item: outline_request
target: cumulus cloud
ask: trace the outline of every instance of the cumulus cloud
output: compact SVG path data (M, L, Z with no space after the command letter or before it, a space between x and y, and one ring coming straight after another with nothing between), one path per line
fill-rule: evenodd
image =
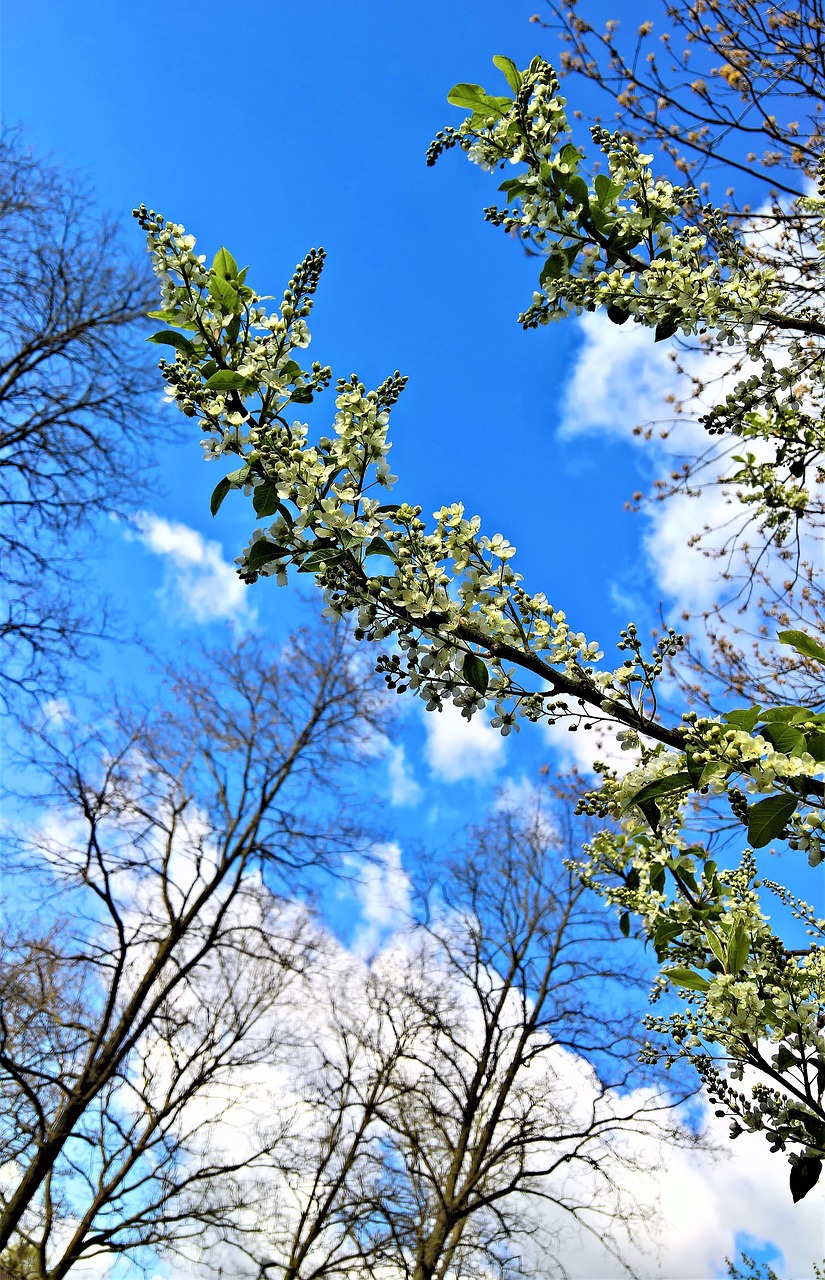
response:
M817 1190L797 1205L791 1204L786 1160L770 1152L767 1143L756 1135L725 1147L717 1160L700 1151L672 1148L665 1153L665 1169L657 1181L658 1214L650 1216L650 1239L634 1239L621 1253L639 1280L713 1280L726 1274L725 1258L736 1260L743 1235L754 1250L774 1245L781 1257L772 1263L781 1280L792 1280L813 1274L813 1264L822 1260L824 1194ZM584 1232L560 1252L569 1280L613 1280L624 1272L596 1239ZM650 1193L650 1176L640 1173L623 1181L623 1190L645 1200ZM565 1225L552 1209L544 1213L543 1224L548 1230ZM648 1144L652 1156L655 1144L649 1138L637 1139L638 1155L643 1158Z
M490 727L489 722L481 713L468 722L452 704L445 704L441 712L425 713L424 720L427 736L425 754L431 773L442 781L453 782L470 779L481 780L489 777L503 762L505 742L499 733Z
M581 342L564 395L559 433L567 439L593 433L623 439L644 452L644 471L666 475L680 467L683 459L707 454L710 439L697 420L712 403L722 402L740 380L760 369L746 359L738 368L723 350L711 354L698 348L679 351L679 365L708 389L702 400L691 399L692 389L687 377L678 373L665 343L655 344L649 330L631 323L616 327L601 313L583 315L577 322ZM735 553L719 562L704 557L693 543L697 534L704 534L703 547L723 546L748 514L733 490L716 482L735 467L724 455L703 470L701 487L694 487L691 496L679 494L645 507L643 545L647 560L665 599L693 613L702 613L732 590L730 585L744 569L743 559ZM636 425L667 421L667 438L654 431L650 439L633 433ZM684 399L685 412L673 417L664 401L671 392ZM759 440L748 442L751 451L770 460L774 450ZM803 555L815 563L820 549L804 546ZM773 355L778 364L787 357L780 351Z
M220 621L230 621L241 631L254 624L256 613L250 605L247 587L237 576L234 566L225 560L219 543L206 539L197 531L182 523L167 520L150 512L140 512L132 520L133 535L150 551L162 558L164 565L164 583L160 593L163 602L174 620L199 624Z
M666 348L661 344L654 344L650 331L629 323L620 327L612 323L604 313L584 314L579 320L581 346L563 396L560 434L567 438L596 430L632 440L633 426L661 416L664 397L673 389L674 369Z

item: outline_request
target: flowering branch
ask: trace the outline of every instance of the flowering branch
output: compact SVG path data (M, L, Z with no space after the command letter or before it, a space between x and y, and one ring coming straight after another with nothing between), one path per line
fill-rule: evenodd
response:
M249 496L259 523L237 563L244 581L311 573L324 593L329 617L354 616L356 638L394 643L377 661L391 689L416 692L435 711L450 699L467 719L489 705L503 735L527 721L613 724L640 763L623 775L597 764L602 786L582 797L581 808L607 820L578 868L583 880L620 909L623 933L637 917L662 966L655 991L677 990L686 1010L649 1024L695 1062L712 1092L740 1128L765 1128L777 1148L790 1146L795 1199L817 1182L825 1152L825 1040L825 950L817 939L804 954L786 948L761 912L753 851L781 838L822 862L825 714L807 707L741 708L713 720L687 713L670 724L658 711L656 683L683 640L671 629L646 656L633 623L620 634L621 667L598 667L604 655L541 592L530 593L512 564L516 549L499 533L489 536L459 502L440 508L428 525L419 506L384 501L395 482L388 463L390 413L406 383L398 372L369 392L355 376L337 382L332 433L314 438L293 411L312 402L332 382L330 368L305 363L309 318L325 254L313 249L298 267L278 308L269 313L230 253L221 247L209 268L184 229L143 207L137 210L161 285L163 329L151 340L175 348L174 362L160 361L170 398L199 423L206 458L235 455L242 464L219 481L211 498L213 515L233 489ZM805 474L823 455L822 417L811 410L824 379L816 340L825 328L817 316L785 314L774 274L754 263L717 208L704 208L700 227L686 217L699 193L651 176L650 159L620 134L592 131L608 167L589 183L581 172L582 154L571 142L556 74L539 58L523 73L507 58L495 58L513 96L492 96L478 85L456 85L449 100L471 113L459 128L442 131L429 151L430 162L455 145L488 170L510 163L521 170L502 184L509 207L488 209L487 219L530 242L544 258L537 291L520 321L527 327L600 307L619 325L630 319L653 328L657 339L713 329L735 341L745 337L761 371L707 416L706 429L769 442L777 453L772 465L747 452L734 479L777 538L806 512ZM725 795L750 844L738 869L721 872L704 848L684 836L687 799ZM747 1106L717 1072L720 1049L737 1071L752 1066L771 1081ZM774 368L754 332L769 323L804 334L782 369ZM825 648L813 637L789 630L778 637L812 662L825 662ZM804 903L787 900L819 940L825 927Z

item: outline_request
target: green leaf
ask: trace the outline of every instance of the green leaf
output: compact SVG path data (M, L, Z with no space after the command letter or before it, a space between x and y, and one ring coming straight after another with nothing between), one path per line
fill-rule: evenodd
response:
M591 201L589 208L589 215L590 221L595 229L603 236L608 236L615 223L615 218L613 214L603 211L596 203Z
M762 848L782 833L796 808L796 801L794 797L782 795L776 795L750 806L748 817L748 838L753 848Z
M474 653L466 652L462 666L463 675L472 688L482 695L486 693L489 681L489 674L486 663Z
M813 658L825 664L825 646L802 631L796 630L785 630L778 633L780 643L791 646L799 653L804 656Z
M513 106L512 99L501 96L486 95L484 106L474 112L472 119L473 127L487 127L491 119L496 117L503 118Z
M825 733L819 732L812 732L807 735L806 739L807 749L816 762L820 762L825 761Z
M483 103L487 96L485 91L481 85L462 82L454 86L447 95L447 100L450 104L461 108L475 110Z
M623 937L628 938L630 931L630 913L626 911L621 914L619 921L619 929Z
M566 265L566 260L564 256L555 251L551 251L542 268L540 273L539 282L541 286L545 285L551 280L559 278L564 272Z
M448 95L448 102L458 107L471 110L473 114L488 118L492 116L504 116L512 105L512 100L488 95L482 87L475 84L461 83L453 87Z
M228 473L226 478L231 483L233 487L240 487L246 483L252 470L250 464L246 464L232 472Z
M225 477L218 482L210 498L210 510L213 517L216 515L225 498L233 487L229 479Z
M236 280L238 277L238 266L236 261L229 251L225 247L221 247L214 257L211 270L219 277L225 280Z
M679 327L678 321L673 319L662 320L656 327L654 335L654 341L659 342L667 339L673 336L677 331Z
M346 554L342 549L332 546L312 551L298 566L298 572L316 574L324 570L328 565L340 562Z
M599 205L603 208L607 208L612 205L624 189L624 184L613 181L606 174L597 174L594 180L595 191Z
M240 305L238 293L231 283L223 277L216 275L211 275L209 279L209 293L218 305L222 312L234 314Z
M741 921L735 921L727 946L725 962L727 973L734 975L740 971L746 962L749 954L749 937Z
M172 330L166 329L158 332L147 338L147 341L163 345L169 345L185 353L190 355L194 354L194 349L192 341L180 333Z
M246 562L248 568L257 571L264 565L278 559L282 559L290 553L286 550L265 539L261 539L252 544Z
M713 761L706 764L699 775L697 789L701 789L717 779L725 777L729 771L728 765L721 761Z
M566 179L560 179L564 186L568 196L574 203L580 205L582 214L586 214L589 209L589 190L586 181L581 177L575 174Z
M792 1197L795 1203L803 1199L817 1183L821 1174L822 1166L822 1160L815 1157L801 1156L792 1167L790 1175L790 1186Z
M255 386L247 377L234 370L219 370L206 380L205 387L210 390L250 389Z
M718 936L709 929L705 929L704 932L707 944L712 953L724 968L726 961L726 955L724 946Z
M801 755L806 748L806 741L804 736L799 730L788 724L776 723L770 723L765 725L760 734L764 737L780 752L787 755Z
M654 946L656 950L657 958L660 963L665 957L671 942L682 934L684 927L681 922L666 921L662 924L656 927L653 937Z
M792 705L772 708L762 713L761 719L767 723L776 723L789 724L797 720L809 718L810 714L805 709Z
M520 178L512 178L506 180L500 184L498 190L505 192L508 198L508 202L516 198L529 193L532 189Z
M691 784L694 789L698 789L703 769L703 763L697 760L692 749L688 747L685 752L687 773L688 772Z
M147 317L154 319L166 324L173 324L176 328L192 331L197 331L198 327L195 323L188 320L183 312L177 309L169 308L170 309L154 310L146 313Z
M741 729L748 733L752 733L760 717L762 707L758 705L745 709L737 709L724 714L722 718L733 727Z
M281 506L276 484L270 481L264 481L264 483L254 487L252 496L255 513L260 519L276 514Z
M555 171L557 180L563 185L566 175L573 176L577 171L582 158L582 153L573 143L566 143L561 149L558 155L558 164ZM567 174L559 173L559 166L563 166L567 170Z
M364 553L365 557L373 555L382 555L394 559L394 553L392 548L384 538L380 537L373 537L366 546Z
M638 806L648 824L655 833L658 829L661 814L659 808L654 800L647 800L639 802Z
M522 77L516 65L510 58L503 55L497 55L492 58L493 63L504 75L511 89L516 93L520 90L522 82Z
M690 775L686 772L679 772L656 780L647 784L637 792L625 807L625 813L632 805L641 806L646 802L675 791L690 789L691 784Z
M677 985L694 991L706 992L711 984L705 978L691 970L682 968L664 969L662 973Z
M795 1055L791 1051L786 1045L780 1045L777 1051L775 1062L776 1068L780 1073L785 1073L793 1067L800 1065L800 1059Z

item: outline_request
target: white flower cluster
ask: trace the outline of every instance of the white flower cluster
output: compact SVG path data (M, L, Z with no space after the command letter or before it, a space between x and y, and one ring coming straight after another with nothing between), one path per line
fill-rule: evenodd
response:
M729 231L721 210L705 209L703 229L684 223L684 207L698 203L698 193L652 177L652 155L642 154L628 137L596 127L590 132L606 159L606 172L597 176L592 186L579 172L582 155L570 142L565 105L554 70L541 59L534 59L509 110L488 120L476 109L449 139L461 146L472 160L490 171L506 163L525 165L525 170L502 184L510 206L486 210L488 219L534 244L546 257L540 288L520 320L527 327L602 306L620 323L628 317L659 330L661 336L680 330L688 335L713 327L732 336L748 330L778 298L772 273L756 265Z
M375 391L367 391L355 376L338 384L333 434L311 441L308 425L284 416L291 405L307 403L329 382L330 373L316 363L306 372L295 358L310 341L306 323L324 256L315 250L298 268L278 311L268 315L229 253L222 248L208 271L184 229L143 208L139 213L163 287L164 310L153 314L176 328L155 336L176 346L175 363L160 362L170 396L206 431L205 452L211 458L234 452L244 463L217 486L213 510L233 487L251 495L260 522L238 562L241 575L250 582L263 575L286 583L290 569L313 573L326 592L328 614L355 614L362 634L377 641L395 635L398 652L382 660L390 687L415 690L434 709L450 698L468 716L489 703L502 734L510 732L517 718L618 716L635 729L642 725L641 691L661 668L661 654L647 666L638 655L613 672L593 670L603 653L540 593L528 594L512 564L516 549L500 534L483 535L478 517L468 518L459 502L440 509L429 529L416 506L382 503L380 495L396 482L388 464L390 411L406 381L396 373ZM531 689L515 676L517 667L537 677Z

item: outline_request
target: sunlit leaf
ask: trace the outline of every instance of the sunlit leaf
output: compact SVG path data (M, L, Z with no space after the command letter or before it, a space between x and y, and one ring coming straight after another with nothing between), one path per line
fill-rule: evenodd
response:
M792 647L799 653L804 656L813 658L821 662L825 662L825 647L818 641L799 630L791 629L778 632L778 638L781 643Z
M207 389L214 390L250 389L253 385L247 377L234 370L220 370L209 377L205 384Z
M147 341L162 345L169 345L189 355L194 354L194 347L192 341L180 333L173 330L166 329L158 332L147 338Z
M704 992L709 989L710 983L705 978L691 970L683 968L663 969L664 975L670 979L674 984L687 989Z
M725 963L728 973L736 975L746 963L749 953L749 938L744 926L741 921L737 921L732 928L726 951Z
M504 55L495 55L492 60L494 64L504 75L511 89L517 94L522 85L522 77L515 63L508 57Z

